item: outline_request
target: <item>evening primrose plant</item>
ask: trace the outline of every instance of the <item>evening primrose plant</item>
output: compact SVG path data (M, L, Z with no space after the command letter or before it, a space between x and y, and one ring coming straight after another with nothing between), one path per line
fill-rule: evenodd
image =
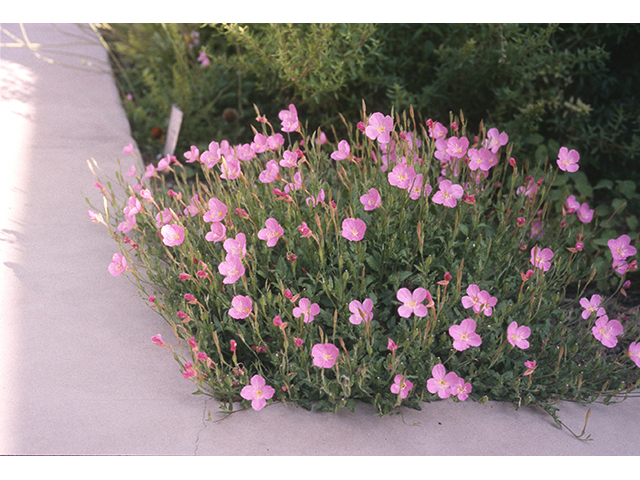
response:
M119 247L107 269L115 277L125 275L139 288L141 297L171 325L175 338L152 337L153 342L173 353L183 376L230 411L238 400L258 410L276 401L316 409L354 408L355 399L370 403L384 416L402 405L413 408L437 399L513 402L514 406L538 405L557 418L555 402L562 399L585 403L627 396L640 385L640 331L637 316L614 316L616 297L628 287L627 272L636 270L636 240L621 232L604 249L592 242L603 231L592 207L578 202L569 182L555 182L558 175L570 175L579 169L579 152L563 147L542 165L531 165L512 151L507 133L481 125L476 135L469 134L462 114L446 122L416 120L413 109L403 115L367 114L364 102L361 122L354 126L344 121L344 137L306 129L292 104L280 113L276 127L257 110L254 142L232 146L226 140L212 141L204 152L194 146L179 158L169 155L140 173L131 145L122 154L134 163L116 176L119 196L110 183L103 183L96 165L90 164L104 197L103 208L89 210L90 219L105 226ZM594 291L597 280L616 278L614 291ZM200 167L196 179L187 181L185 163ZM608 265L600 272L595 265L604 260Z

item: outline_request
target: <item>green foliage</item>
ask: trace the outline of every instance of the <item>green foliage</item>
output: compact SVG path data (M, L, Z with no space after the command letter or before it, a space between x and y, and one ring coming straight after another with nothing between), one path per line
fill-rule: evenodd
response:
M153 189L153 201L144 200L134 229L125 235L117 228L129 199L120 200L106 190L104 222L129 263L131 277L145 299L154 294L152 305L173 328L179 346L171 348L186 374L189 361L198 390L213 396L230 409L254 374L259 374L277 391L273 399L318 409L352 408L355 399L371 403L384 415L402 404L413 408L438 398L426 389L434 365L441 364L473 385L471 397L478 401L502 400L518 406L534 403L555 414L554 402L560 399L593 402L604 392L606 402L639 386L638 369L625 354L630 343L639 339L638 315L619 318L624 328L617 348L605 348L591 333L595 318L582 319L579 301L595 285L615 283L613 291L601 291L607 311L612 311L625 278L611 272L611 255L598 239L618 237L615 231L607 232L598 215L590 225L561 213L565 198L576 189L588 194L582 175L560 173L552 160L539 165L510 145L501 149L499 162L484 179L471 170L466 161L439 162L435 157L435 144L411 113L395 119L392 143L385 146L366 137L361 130L345 123L352 156L340 162L329 159L338 142L321 145L303 128L288 134L287 150L303 154L296 167L280 168L280 178L269 184L258 180L268 161L283 159L284 149L268 150L242 165L242 174L234 180L221 179L218 168L204 166L193 181L188 181L183 164L172 165L177 183L170 194L161 175ZM217 268L228 254L222 243L205 240L211 225L202 218L212 197L227 205L226 237L232 239L243 233L246 239L245 274L234 283L225 283ZM433 194L412 199L408 191L389 184L388 172L403 159L436 190L440 175L463 185L467 196L451 208L433 202ZM425 316L399 316L398 289L427 288L433 300ZM483 344L461 351L453 349L449 328L473 317ZM465 309L460 300L472 283L498 299L491 316ZM173 211L171 223L185 228L184 242L174 247L163 244L155 216L166 207ZM334 368L314 367L311 350L317 343L331 343L341 351ZM372 299L375 313L371 322L351 324L349 302ZM507 327L514 321L531 329L529 349L516 348L507 341ZM342 222L349 217L363 220L367 227L362 241L349 241L342 235ZM551 269L545 272L531 265L531 250L536 246L554 251ZM271 217L283 227L283 237L271 248L258 234ZM309 324L292 312L301 297L319 305L321 311ZM253 302L251 316L237 320L228 313L237 295L249 296ZM403 375L415 385L406 400L389 391L396 375ZM366 211L360 198L375 186L382 198L382 207ZM540 189L528 196L518 190L534 180ZM297 173L301 184L286 195L273 193L293 184ZM525 360L538 361L533 375L525 376ZM629 184L617 183L621 195L636 195ZM256 125L266 137L275 133L268 123ZM314 206L309 197L316 198L323 189L326 201ZM467 123L456 118L461 131L450 135L466 135ZM302 236L299 228L305 222L314 235ZM579 233L586 247L581 251L574 247ZM184 210L190 202L198 211L193 217ZM487 136L482 125L476 132L481 143ZM398 350L388 351L389 338L397 344ZM130 197L139 197L133 189L123 184ZM209 360L198 359L197 352L205 352ZM516 157L516 166L509 166L508 157ZM193 336L197 349L185 342ZM555 146L536 140L535 145ZM522 276L531 268L532 277Z
M572 149L580 145L581 163L591 185L601 179L640 181L637 162L640 151L640 103L636 87L640 79L637 44L640 39L640 27L632 24L291 24L226 24L200 25L116 24L104 35L124 68L116 68L124 93L134 94L134 102L125 102L134 135L142 151L157 155L162 143L149 137L154 126L165 127L171 103L177 103L185 112L184 135L179 139L178 156L189 149L188 139L201 149L212 137L224 137L236 142L250 142L253 134L240 122L226 123L221 116L224 108L234 108L240 118L252 114L252 104L259 104L269 119L289 103L295 103L311 124L325 128L332 124L343 135L339 114L356 119L364 97L370 109L383 111L413 108L429 111L436 118L446 118L464 106L468 121L476 125L484 118L488 125L499 125L520 141L522 151L538 161L545 156L537 144L526 141L528 134ZM596 203L610 203L614 198L608 188L596 191ZM201 49L208 54L212 64L205 68L195 60ZM639 216L640 202L633 200L628 207ZM198 46L193 32L199 33Z
M235 72L216 62L205 68L197 60L200 50L195 43L194 32L198 30L198 25L154 24L137 24L129 25L113 24L105 34L117 63L116 70L124 80L120 83L124 107L130 121L132 131L140 149L153 160L162 153L172 104L176 105L183 111L182 132L188 132L190 139L184 134L179 138L176 150L180 155L189 149L192 141L206 150L204 141L212 135L236 138L242 134L236 123L225 122L222 117L223 109L236 107L237 98L237 78Z

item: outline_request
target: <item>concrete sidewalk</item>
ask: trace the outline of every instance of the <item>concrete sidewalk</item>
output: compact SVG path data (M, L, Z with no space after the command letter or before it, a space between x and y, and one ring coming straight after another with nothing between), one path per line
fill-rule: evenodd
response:
M402 414L379 418L372 407L360 403L355 412L319 413L276 404L259 412L243 410L214 423L206 418L221 419L216 401L191 394L195 387L180 375L179 367L167 350L154 346L149 338L159 333L171 339L172 330L139 298L135 286L122 277L113 278L106 269L117 248L102 226L89 222L84 195L101 206L101 195L85 162L92 157L112 178L122 151L133 140L108 67L106 52L87 26L38 24L34 25L2 24L0 58L1 91L0 130L2 148L0 184L0 437L0 454L7 455L548 455L640 455L640 398L631 398L617 405L592 404L587 430L593 441L577 441L567 430L557 428L549 415L535 408L514 409L510 404L442 401L424 405L422 411L402 410ZM588 407L563 402L559 418L576 433L581 432ZM40 45L34 53L24 45L26 32L29 42Z

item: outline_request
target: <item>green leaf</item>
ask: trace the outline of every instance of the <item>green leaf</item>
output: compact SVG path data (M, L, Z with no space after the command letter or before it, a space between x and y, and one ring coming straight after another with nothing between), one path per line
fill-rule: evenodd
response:
M614 210L617 211L617 214L621 213L624 209L625 208L627 203L626 200L625 200L617 198L613 200L611 204Z
M596 186L592 188L597 189L612 189L613 187L613 183L611 180L605 179L601 179L596 185Z
M622 181L617 181L618 184L615 191L620 193L626 197L627 199L631 199L638 196L636 193L636 185L634 181L628 180L624 180Z
M593 189L590 185L586 176L583 172L578 171L578 172L573 173L573 177L576 188L580 194L586 197L593 197Z
M562 186L566 184L569 178L569 176L565 173L558 173L552 185L555 186Z
M534 133L526 138L525 142L533 145L537 145L541 144L544 140L544 138L542 135Z
M635 215L631 215L626 218L626 221L628 226L631 231L635 231L637 228L639 223L637 218Z
M539 145L536 150L535 154L535 158L537 162L541 163L544 162L548 155L548 151L546 146L544 145Z

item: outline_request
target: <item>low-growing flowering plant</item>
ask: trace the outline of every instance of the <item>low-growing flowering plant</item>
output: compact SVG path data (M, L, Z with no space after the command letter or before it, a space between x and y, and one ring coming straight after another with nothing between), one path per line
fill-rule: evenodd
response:
M219 138L207 145L195 145L183 155L184 163L200 165L196 179L188 181L183 163L169 156L138 174L135 164L116 177L124 191L120 201L110 183L96 182L104 196L104 212L89 211L89 219L106 227L119 246L107 271L130 278L150 305L172 326L176 337L173 345L156 334L152 343L171 349L185 378L229 408L239 400L259 411L274 400L323 409L354 408L355 399L370 402L384 415L400 405L419 408L421 403L444 398L509 401L518 406L535 403L554 415L558 398L585 402L627 394L640 384L640 336L637 316L610 317L617 293L628 287L627 272L637 269L635 241L624 233L610 239L604 252L595 242L600 219L586 203L580 204L566 183L553 183L557 175L570 175L578 170L579 153L564 147L543 165L527 168L528 159L518 159L506 133L494 128L467 137L465 121L417 123L413 111L403 117L363 111L362 121L332 142L321 131L308 133L293 104L279 114L279 129L258 112L254 142L237 146ZM594 291L594 285L601 279L618 279L614 291ZM595 267L604 260L610 263L602 270Z

